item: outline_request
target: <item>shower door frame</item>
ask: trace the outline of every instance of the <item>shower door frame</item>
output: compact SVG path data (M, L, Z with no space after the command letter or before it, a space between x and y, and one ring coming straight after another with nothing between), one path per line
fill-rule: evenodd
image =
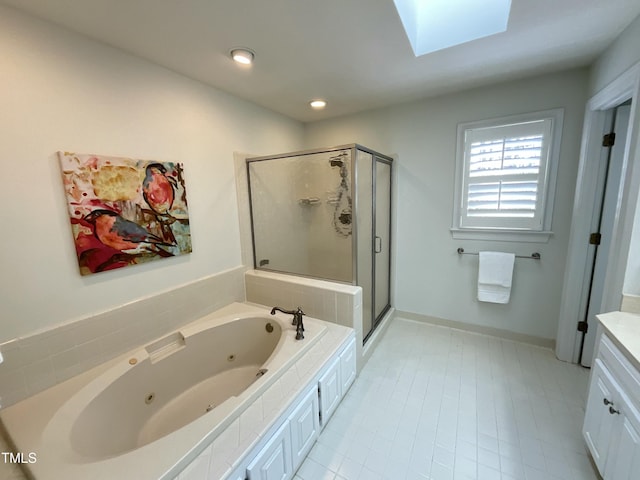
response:
M367 332L363 332L363 345L374 332L379 324L391 307L391 269L392 227L392 221L391 217L392 213L393 185L393 159L388 156L360 145L356 144L353 149L362 151L371 155L372 167L371 176L370 180L372 185L372 209L371 213L372 223L372 236L371 253L372 257L371 270L371 330ZM386 265L388 282L386 305L382 309L379 314L376 314L376 247L375 247L377 227L377 161L389 165L389 214L387 235L388 237L389 259L387 267ZM357 176L357 164L356 167L356 182L358 181ZM356 283L358 278L358 273L356 270Z
M245 158L248 187L249 205L253 263L254 269L297 276L358 286L358 282L360 278L357 257L358 234L357 219L361 212L357 194L358 190L359 177L356 158L358 150L371 155L372 167L372 212L367 212L372 215L371 237L372 241L370 248L372 262L371 273L371 315L372 329L364 335L363 344L375 330L380 321L384 317L391 307L392 222L393 176L393 158L358 144L347 144L331 147L289 152L279 154ZM351 255L352 259L351 282L344 281L297 273L259 266L256 253L256 245L250 169L250 163L310 155L336 152L346 150L351 151L350 180L352 203L352 212ZM386 273L389 280L386 305L381 311L379 315L375 315L375 282L376 266L375 257L376 217L376 165L378 161L389 165L390 169L389 202L389 228L388 233L389 243L389 260Z

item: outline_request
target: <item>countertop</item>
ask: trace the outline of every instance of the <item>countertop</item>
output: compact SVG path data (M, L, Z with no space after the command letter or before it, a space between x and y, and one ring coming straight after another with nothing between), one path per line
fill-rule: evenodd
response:
M596 315L604 330L611 339L626 355L626 356L640 372L640 314L635 313L615 311L613 312Z

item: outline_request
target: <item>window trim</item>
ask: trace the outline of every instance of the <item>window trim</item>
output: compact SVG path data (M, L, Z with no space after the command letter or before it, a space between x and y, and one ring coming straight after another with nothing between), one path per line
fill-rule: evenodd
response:
M564 108L553 109L471 122L459 123L457 129L456 158L453 214L451 232L454 239L461 239L534 242L532 243L546 243L553 233L551 229L560 151L561 137L563 125ZM465 180L465 138L467 130L496 127L519 123L544 120L550 118L552 122L548 161L544 177L541 203L542 213L541 229L488 227L481 226L477 227L461 226L461 220Z

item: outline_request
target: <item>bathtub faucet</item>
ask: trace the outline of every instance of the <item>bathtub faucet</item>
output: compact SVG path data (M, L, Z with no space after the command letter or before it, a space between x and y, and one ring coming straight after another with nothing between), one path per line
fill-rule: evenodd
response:
M305 338L303 334L304 330L303 320L302 318L305 314L299 306L296 310L285 310L279 307L273 307L271 311L271 315L275 315L276 311L278 311L287 314L293 315L293 319L292 324L296 326L296 340L301 340Z

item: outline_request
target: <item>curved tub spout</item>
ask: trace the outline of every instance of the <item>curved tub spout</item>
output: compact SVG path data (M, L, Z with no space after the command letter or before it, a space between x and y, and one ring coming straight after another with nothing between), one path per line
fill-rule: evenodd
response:
M296 310L285 310L279 307L273 307L271 311L271 315L275 315L276 311L279 311L283 313L293 315L293 319L292 324L296 326L296 340L300 340L304 339L304 327L302 318L305 314L299 306Z

